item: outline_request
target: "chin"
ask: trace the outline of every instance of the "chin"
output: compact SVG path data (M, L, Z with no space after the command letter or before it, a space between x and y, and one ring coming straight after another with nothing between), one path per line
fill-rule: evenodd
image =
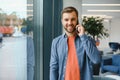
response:
M76 29L75 28L70 30L71 29L64 28L66 32L71 33L75 32Z
M74 33L76 31L74 30L70 31L68 30L66 31L69 33Z

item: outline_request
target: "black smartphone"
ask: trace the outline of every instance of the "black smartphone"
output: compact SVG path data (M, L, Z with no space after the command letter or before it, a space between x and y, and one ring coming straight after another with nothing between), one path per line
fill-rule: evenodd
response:
M77 22L77 26L79 23L79 19Z
M79 24L79 20L78 19L76 26ZM76 30L78 34L78 27L76 27Z

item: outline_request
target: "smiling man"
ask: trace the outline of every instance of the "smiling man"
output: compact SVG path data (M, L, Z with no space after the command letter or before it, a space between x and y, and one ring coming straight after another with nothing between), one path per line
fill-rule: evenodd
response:
M95 44L94 40L91 40L93 39L89 37L85 34L85 30L84 27L79 24L78 23L78 11L73 7L68 7L64 8L61 14L61 21L65 30L65 34L59 36L53 40L51 48L51 52L50 67L50 80L93 80L92 71L92 67L91 63L99 63L100 61L99 51L98 50Z

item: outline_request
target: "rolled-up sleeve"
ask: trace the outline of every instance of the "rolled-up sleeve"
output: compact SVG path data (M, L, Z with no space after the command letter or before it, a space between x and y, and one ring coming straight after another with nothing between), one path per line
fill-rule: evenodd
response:
M51 48L51 52L50 65L50 80L58 80L58 58L56 44L58 44L54 41L56 40L53 40Z

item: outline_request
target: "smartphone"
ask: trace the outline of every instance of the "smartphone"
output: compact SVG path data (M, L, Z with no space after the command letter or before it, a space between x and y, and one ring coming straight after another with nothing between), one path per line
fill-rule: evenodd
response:
M78 30L77 26L76 28L76 32L79 33ZM79 23L79 20L78 19L76 27Z

